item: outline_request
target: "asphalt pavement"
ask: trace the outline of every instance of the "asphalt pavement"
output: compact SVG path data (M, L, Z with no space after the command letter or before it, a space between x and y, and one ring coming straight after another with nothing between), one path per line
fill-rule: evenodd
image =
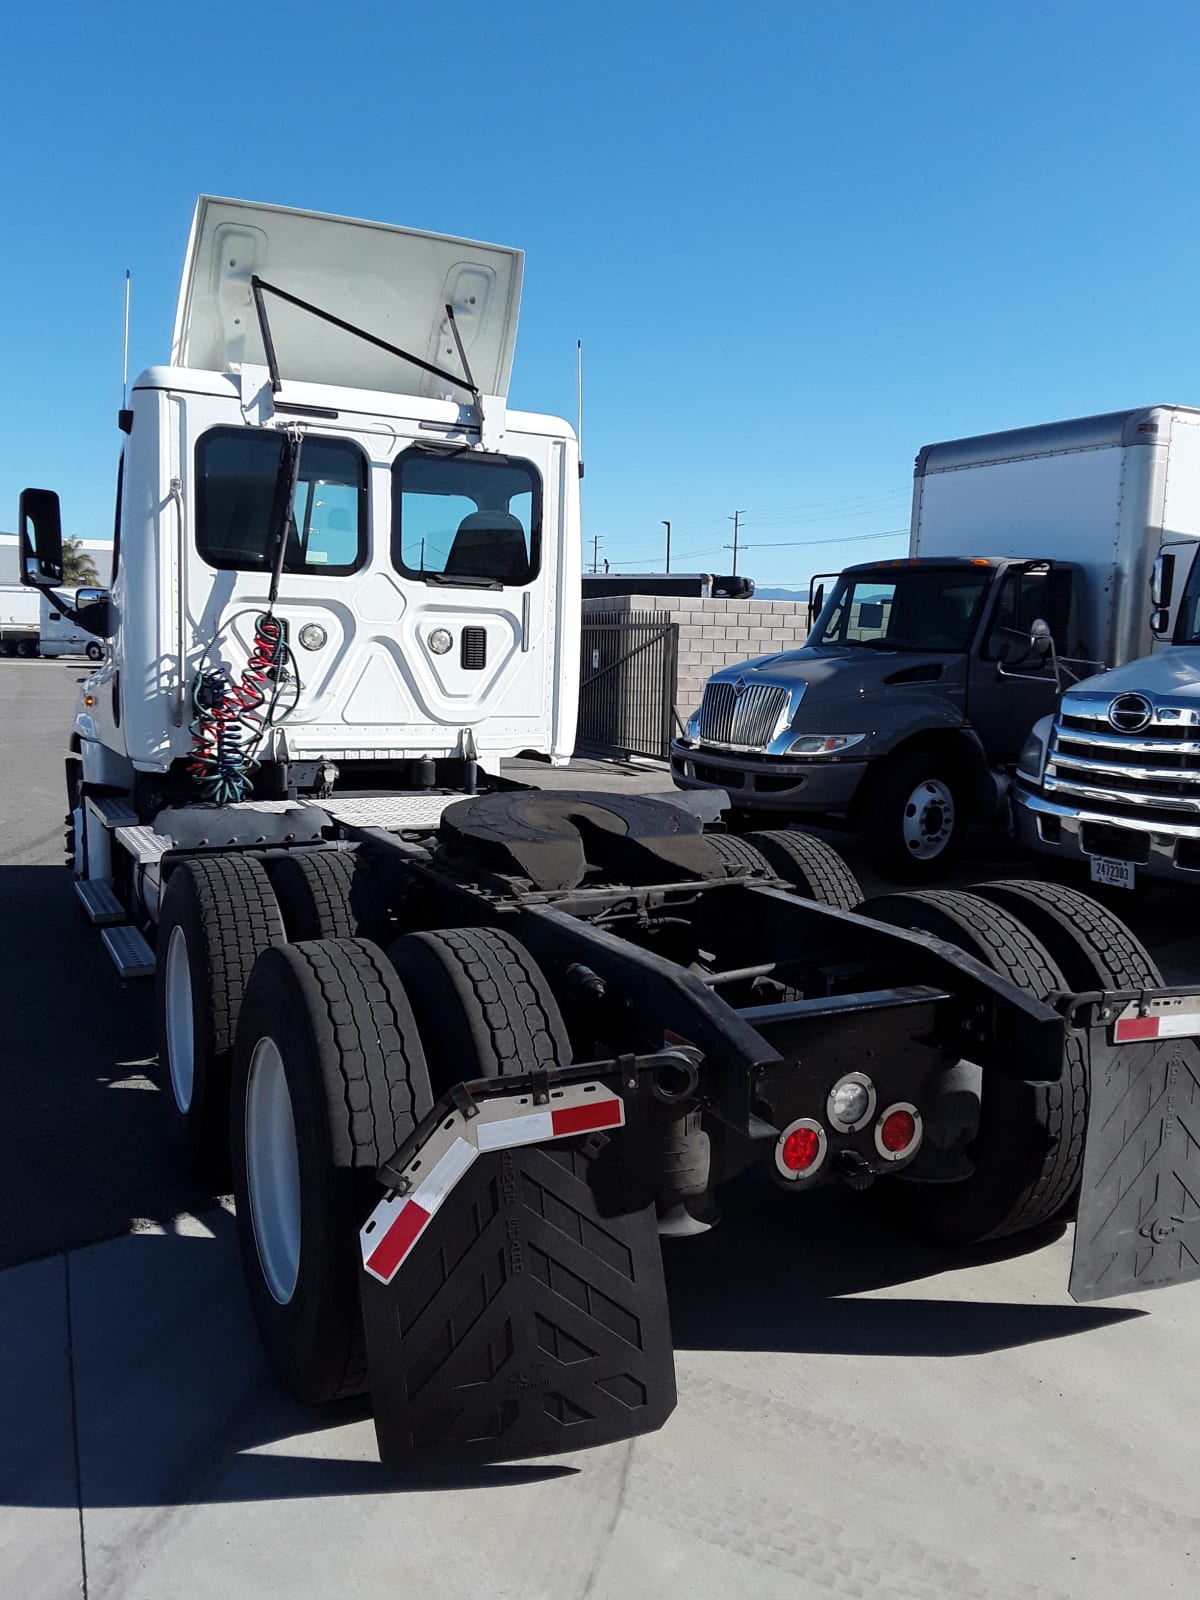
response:
M428 1481L401 1479L380 1468L364 1403L305 1412L280 1393L249 1323L228 1205L179 1181L161 1135L149 984L120 985L61 865L62 757L81 664L0 661L0 924L4 929L0 1152L0 1564L2 1600L226 1600L235 1597L373 1597L418 1592L429 1600L640 1600L658 1596L944 1600L1121 1600L1200 1593L1200 1509L1196 1505L1200 1284L1081 1308L1066 1297L1070 1229L955 1258L900 1240L849 1194L824 1192L800 1204L772 1191L736 1190L715 1232L665 1247L681 1398L663 1431L623 1445ZM1175 981L1200 976L1200 943L1189 897L1154 893L1130 916ZM1038 871L994 835L979 835L956 882ZM663 771L632 764L622 783L646 790L665 785ZM581 787L617 782L614 767L579 768Z

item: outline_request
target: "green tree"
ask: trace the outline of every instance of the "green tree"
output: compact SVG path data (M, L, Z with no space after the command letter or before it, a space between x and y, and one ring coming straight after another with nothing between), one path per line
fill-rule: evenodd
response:
M72 588L98 585L99 575L91 555L82 550L82 540L78 538L65 538L63 542L63 587Z

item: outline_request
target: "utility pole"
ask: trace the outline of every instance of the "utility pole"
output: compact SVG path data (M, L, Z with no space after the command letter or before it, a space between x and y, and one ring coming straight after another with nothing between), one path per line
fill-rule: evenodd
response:
M730 519L733 523L734 527L732 546L725 546L732 549L732 577L737 575L738 542L739 532L739 522L740 516L746 513L743 511L736 511Z
M598 558L598 550L599 536L594 534L593 541L593 556L592 573L597 574L599 565Z
M663 519L662 524L666 529L666 553L665 572L669 574L670 570L671 525L670 520Z

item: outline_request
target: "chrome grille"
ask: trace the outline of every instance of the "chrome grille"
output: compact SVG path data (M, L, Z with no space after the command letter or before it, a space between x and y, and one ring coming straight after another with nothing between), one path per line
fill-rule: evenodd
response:
M1107 705L1097 704L1095 709L1067 702L1055 724L1045 775L1046 791L1121 813L1155 812L1175 815L1200 812L1200 727L1192 719L1195 713L1157 707L1149 724L1136 732L1122 733L1109 718Z
M701 742L727 748L764 749L775 736L788 706L789 692L785 687L748 683L740 695L734 682L718 681L706 685L700 711L699 734Z

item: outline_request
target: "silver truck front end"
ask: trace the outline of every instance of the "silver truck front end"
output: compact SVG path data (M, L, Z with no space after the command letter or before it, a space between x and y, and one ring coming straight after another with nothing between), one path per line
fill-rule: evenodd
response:
M1139 691L1119 694L1067 694L1050 730L1040 781L1020 772L1012 791L1016 832L1025 845L1042 852L1090 862L1093 881L1131 888L1139 871L1156 878L1193 883L1200 882L1200 712Z

